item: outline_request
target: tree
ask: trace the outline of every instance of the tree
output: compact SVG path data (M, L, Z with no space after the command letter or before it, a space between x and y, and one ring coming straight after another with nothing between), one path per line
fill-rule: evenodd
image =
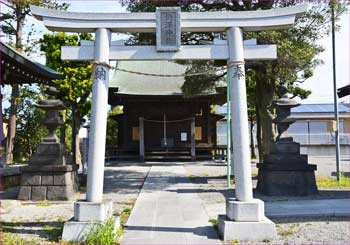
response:
M42 125L42 121L44 117L44 111L43 111L35 106L41 98L39 88L35 88L29 85L25 85L20 89L19 93L19 97L17 101L18 108L17 119L16 132L17 132L14 144L14 150L13 154L16 161L27 161L30 157L40 142L42 138L47 132L46 128ZM10 108L5 109L5 117L9 119L10 112Z
M246 81L247 85L247 89L248 113L248 119L250 123L250 129L249 127L250 135L250 150L252 160L257 158L255 150L254 130L254 126L256 125L256 111L255 100L255 96L253 96L255 91L255 82L252 78L252 76L247 76L247 80Z
M316 42L329 33L329 28L327 25L330 20L330 7L326 4L314 4L307 13L297 20L294 27L286 30L274 31L265 31L254 33L247 33L247 38L257 38L259 44L277 44L278 56L277 60L250 64L248 68L248 72L255 82L255 89L257 128L257 138L259 149L259 159L270 152L270 146L275 137L272 121L274 117L274 111L271 106L273 101L276 97L276 90L279 84L286 84L290 92L304 100L311 92L300 88L299 85L311 77L316 66L322 63L316 56L323 51L323 47L319 46ZM344 11L344 5L337 4L337 11L338 15ZM283 7L289 4L283 3L276 6Z
M112 117L114 117L124 113L123 112L120 106L116 106L108 113L107 124L106 144L106 146L117 146L118 142L118 123L116 119Z
M92 40L92 35L84 33L80 34L67 35L66 33L55 33L53 34L45 34L43 38L39 40L41 50L45 53L47 66L60 72L63 74L64 78L60 80L54 80L55 87L61 92L60 97L70 110L67 116L67 123L72 123L72 143L71 147L73 155L73 159L74 163L80 163L81 160L79 147L78 132L81 125L84 121L84 117L90 113L91 104L89 98L92 88L92 66L91 62L73 61L61 61L61 46L78 46L80 40Z
M307 78L311 77L316 66L322 63L316 56L324 49L315 42L330 32L327 25L330 21L330 4L321 4L315 3L305 15L297 20L294 27L286 30L272 31L244 32L245 39L256 38L259 44L277 44L278 59L273 61L255 62L247 63L246 70L249 112L251 119L256 118L257 128L257 138L260 160L264 154L269 154L270 144L274 139L274 128L272 122L274 111L271 107L272 102L276 95L276 87L280 84L287 84L290 92L304 100L311 92L298 87L298 84L304 82ZM281 1L249 0L243 1L233 0L163 1L129 0L123 2L131 12L155 11L156 6L180 6L183 11L234 11L257 10L285 7L296 4L298 1ZM196 94L216 85L215 81L221 76L202 76L186 78L186 82L183 87L183 91L187 94ZM182 33L182 44L198 44L202 40L212 40L216 37L224 38L226 33ZM203 70L212 71L212 66L221 64L212 61L202 62L191 62L189 72ZM152 38L150 35L137 34L130 39L130 43L144 43L146 38ZM334 2L336 12L338 17L345 9L344 4ZM149 40L154 44L154 38Z
M55 1L45 0L10 0L6 1L2 0L0 2L4 6L5 6L10 10L7 12L0 13L1 28L4 33L11 36L15 36L15 47L18 51L22 52L24 46L22 42L23 36L23 31L26 17L30 14L30 10L29 5L31 4L40 6L44 6L50 8L65 10L69 6L64 3L60 4ZM9 121L8 128L8 135L6 145L7 152L6 157L6 163L13 163L13 151L15 139L16 131L16 115L18 107L17 99L19 95L19 85L15 83L12 87L11 105ZM27 45L28 48L31 45Z

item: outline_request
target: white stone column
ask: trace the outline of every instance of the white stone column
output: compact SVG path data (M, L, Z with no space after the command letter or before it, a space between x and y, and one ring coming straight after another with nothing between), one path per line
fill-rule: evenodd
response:
M230 67L227 75L230 80L231 114L231 130L234 169L235 182L235 186L236 197L239 201L248 202L253 200L251 170L251 161L249 147L248 119L247 102L244 59L243 46L243 35L242 30L238 27L229 28L226 33L229 47L229 60L228 64Z
M98 65L95 67L92 94L92 98L91 117L89 142L88 169L87 184L87 202L101 202L103 193L104 170L105 154L105 145L107 121L108 99L109 70L106 66ZM96 29L95 42L95 61L109 63L110 32L108 29Z

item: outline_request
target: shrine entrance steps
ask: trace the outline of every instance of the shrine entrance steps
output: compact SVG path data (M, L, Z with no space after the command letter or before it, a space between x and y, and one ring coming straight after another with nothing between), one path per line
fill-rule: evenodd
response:
M186 172L183 165L174 165L160 166L154 165L151 169L140 193L126 225L125 232L121 239L121 244L221 244L217 234L211 223L208 222L209 218L198 194L193 191L195 187L186 176Z
M145 161L158 161L165 162L163 161L172 162L179 162L177 161L183 162L192 161L190 148L149 148L151 149L146 149L145 154ZM139 158L138 151L134 150L114 150L116 151L111 151L108 157L106 157L106 160L132 160L137 161ZM212 148L196 148L196 160L212 160L213 156L212 155Z

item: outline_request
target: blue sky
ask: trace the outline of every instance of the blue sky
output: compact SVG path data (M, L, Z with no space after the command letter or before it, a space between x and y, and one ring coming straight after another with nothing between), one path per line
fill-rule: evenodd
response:
M319 56L324 62L324 64L317 67L312 78L309 79L300 86L302 87L311 90L312 93L307 100L303 100L302 103L333 103L333 90L332 67L332 47L331 36L319 40L319 44L325 47L325 51ZM350 15L349 10L341 17L339 24L341 27L341 31L336 34L336 52L337 74L337 87L340 87L350 83L350 63L349 59L350 53L349 46L350 40ZM101 1L78 1L76 0L68 2L70 3L69 11L88 12L126 12L125 8L121 7L119 0ZM26 24L34 23L39 36L43 35L47 31L41 22L31 18L29 18ZM43 57L40 57L38 54L33 56L33 58L43 63L45 62ZM113 39L123 38L123 36L114 35ZM339 100L349 102L349 97Z

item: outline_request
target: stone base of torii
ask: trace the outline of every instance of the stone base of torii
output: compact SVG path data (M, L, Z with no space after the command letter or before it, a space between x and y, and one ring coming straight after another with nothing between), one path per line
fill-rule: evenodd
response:
M260 200L254 199L252 189L251 162L249 147L247 100L244 63L247 58L251 60L276 59L276 46L270 45L254 45L246 49L254 52L248 53L243 45L243 31L259 31L286 28L293 26L296 17L304 13L307 9L307 5L299 5L292 7L278 9L255 11L214 12L194 12L178 14L179 9L174 9L178 12L169 15L177 18L174 23L166 23L165 28L173 25L177 41L180 37L181 32L226 32L227 44L221 45L196 45L180 46L176 41L174 51L166 46L166 50L172 50L160 52L154 46L116 46L111 44L110 37L111 32L156 32L162 35L162 18L160 13L125 13L121 14L91 13L74 13L52 10L31 6L31 11L36 18L44 21L45 26L54 31L83 32L95 32L95 46L62 47L62 58L68 60L92 60L96 61L92 94L92 111L89 137L90 141L88 161L87 200L75 203L74 220L65 224L62 239L69 241L82 241L87 231L97 224L106 220L112 213L112 202L103 200L104 159L105 149L108 89L108 80L109 67L102 64L114 60L185 60L189 59L208 60L228 60L228 79L230 83L231 111L232 118L231 131L232 144L234 168L236 198L228 198L226 202L226 215L219 215L219 231L225 241L234 239L245 240L255 240L272 239L276 234L275 224L264 216L264 203ZM163 33L169 34L173 31L169 29ZM156 39L168 41L168 37ZM164 11L171 12L173 8ZM174 38L169 38L170 44Z

